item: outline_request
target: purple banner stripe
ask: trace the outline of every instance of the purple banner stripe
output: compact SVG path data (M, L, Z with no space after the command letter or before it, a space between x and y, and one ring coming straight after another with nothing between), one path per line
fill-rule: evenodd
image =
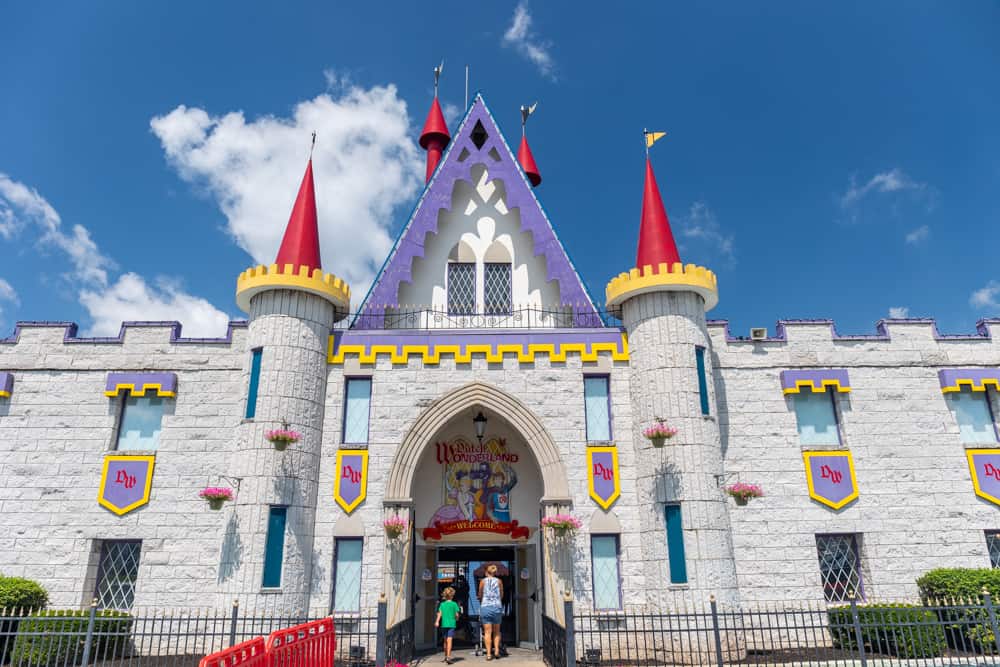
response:
M847 369L818 369L814 370L787 370L780 373L781 388L787 393L798 393L800 384L808 384L814 391L820 392L825 391L825 385L832 385L837 387L842 391L851 389Z
M831 332L831 339L839 341L891 341L886 323L899 324L930 324L933 328L933 336L935 340L991 340L990 325L1000 325L1000 318L990 318L979 320L976 324L976 334L942 334L934 319L916 318L902 319L880 320L876 323L876 334L843 335L838 332L834 321L830 319L783 319L777 321L774 335L767 338L762 342L787 342L786 327L790 325L817 325L828 326ZM732 336L728 320L707 320L708 327L723 327L726 341L730 343L744 342L757 344L762 341L753 341L748 337Z
M529 333L506 330L481 330L459 333L416 330L405 332L361 330L333 331L333 353L336 354L342 345L364 345L366 350L370 350L375 346L393 346L401 354L403 346L421 346L430 350L439 346L458 346L463 353L468 345L490 345L493 349L506 345L518 345L526 349L528 345L550 344L558 347L565 344L579 344L612 343L621 352L622 330L615 328L604 329L536 330Z
M130 328L156 328L169 327L171 331L169 342L179 344L231 344L234 329L245 328L249 325L243 320L229 321L225 337L209 338L186 338L181 336L182 326L178 321L128 321L122 322L118 337L77 337L78 326L75 322L59 321L18 321L11 336L0 340L1 344L16 344L19 340L21 332L25 329L34 328L63 327L63 343L123 343L126 330Z
M14 375L9 372L0 372L0 396L9 397L13 390Z

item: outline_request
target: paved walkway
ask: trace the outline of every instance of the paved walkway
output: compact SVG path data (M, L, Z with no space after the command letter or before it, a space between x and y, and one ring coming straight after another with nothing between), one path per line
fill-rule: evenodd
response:
M454 667L479 667L488 665L492 667L543 667L542 652L518 648L508 648L509 656L487 662L484 655L476 657L473 648L468 649L455 649L452 654ZM411 661L410 665L419 665L423 667L434 667L445 664L443 650L437 653L420 656Z

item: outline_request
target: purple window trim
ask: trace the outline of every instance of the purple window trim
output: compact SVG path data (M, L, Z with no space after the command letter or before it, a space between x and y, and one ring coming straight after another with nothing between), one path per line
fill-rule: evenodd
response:
M142 392L146 394L144 387L151 385L159 387L155 391L156 395L177 395L177 373L167 371L151 372L143 372L109 372L106 379L105 392L115 392L115 396L127 390L132 395L140 395L123 386L132 384L135 392Z
M816 533L817 549L819 538L831 537L851 537L852 548L857 566L858 584L859 589L856 593L859 601L866 601L863 567L860 551L860 543L863 533L856 533L845 532L841 533Z
M11 336L0 340L0 344L15 344L19 342L21 331L30 328L64 327L63 343L99 343L122 344L127 328L156 328L167 327L171 328L170 343L183 344L231 344L234 330L248 327L248 322L244 320L233 320L228 323L226 336L222 338L185 338L181 336L182 324L176 321L128 321L122 322L118 337L94 337L86 338L77 336L78 326L75 322L63 321L20 321L15 324L15 328Z
M787 342L786 326L799 324L810 325L828 325L831 331L832 339L836 341L890 341L887 324L909 323L914 324L929 324L933 325L934 339L940 341L991 340L989 325L1000 326L1000 318L987 318L976 321L976 334L941 334L936 321L930 318L910 318L906 319L882 319L876 322L876 335L841 335L837 330L833 319L784 319L776 321L775 334L761 341L751 341L750 337L732 336L728 320L707 320L708 327L723 327L727 343Z
M621 566L621 543L619 534L609 533L591 533L590 538L591 574L592 592L595 611L610 611L621 610L623 607L623 596ZM596 585L594 579L593 537L609 537L613 538L615 543L616 565L618 585L618 607L604 607L600 608L596 607Z
M990 383L996 382L1000 383L1000 368L947 368L938 371L939 381L942 391L954 391L955 387L961 388L967 387L976 392L978 387L982 387L985 391Z
M14 377L13 372L0 372L0 397L10 397L13 391Z
M342 543L349 542L360 542L362 546L362 559L364 555L364 537L334 537L334 545L331 592L329 607L329 615L340 614L352 614L355 612L339 612L335 609L336 597L337 566L338 564L339 548ZM363 578L364 569L362 560L362 569L361 573ZM364 589L362 586L361 590L363 593Z
M500 163L486 162L491 173L504 182L507 190L507 209L520 209L521 230L531 232L535 241L534 254L545 256L548 281L559 281L561 302L590 317L597 313L594 303L551 223L481 96L477 93L435 172L426 187L362 303L361 317L381 317L380 308L397 306L400 283L411 281L413 260L424 255L424 241L428 234L437 232L439 211L451 209L451 192L454 181L461 179L471 181L471 169L476 164L483 164L476 155L486 155L494 147L503 157ZM469 135L477 120L481 121L489 136L482 148L476 148ZM469 151L471 157L462 163L456 160L463 147Z
M585 413L585 429L588 422L586 395L586 380L592 378L603 378L605 381L608 410L608 431L609 437L607 441L592 441L595 442L613 442L614 438L614 428L611 398L610 375L606 373L583 373L584 383L584 390L583 394ZM589 434L585 433L586 440L590 444Z
M808 382L811 390L815 393L815 388L826 389L833 387L823 384L830 381L835 382L839 388L849 390L851 386L847 369L797 369L795 370L784 370L780 372L779 377L782 389L786 393L796 394L801 392L799 384L804 381Z

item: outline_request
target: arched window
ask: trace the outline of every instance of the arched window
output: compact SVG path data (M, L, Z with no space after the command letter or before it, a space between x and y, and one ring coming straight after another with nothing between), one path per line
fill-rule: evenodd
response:
M508 248L498 241L494 241L487 250L484 259L484 274L483 278L484 292L484 313L493 315L511 313L512 275L512 259Z
M473 314L476 310L476 264L474 251L465 243L460 241L453 248L449 255L447 270L446 283L448 310L449 314Z

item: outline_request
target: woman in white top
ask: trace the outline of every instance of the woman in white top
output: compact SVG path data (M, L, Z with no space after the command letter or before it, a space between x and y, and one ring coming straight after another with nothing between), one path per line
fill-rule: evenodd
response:
M479 581L478 596L480 600L480 620L484 632L486 659L491 660L495 657L499 657L499 648L501 637L500 625L502 620L503 612L502 602L503 596L503 585L501 580L495 576L498 569L496 564L489 564L486 569L486 577Z

